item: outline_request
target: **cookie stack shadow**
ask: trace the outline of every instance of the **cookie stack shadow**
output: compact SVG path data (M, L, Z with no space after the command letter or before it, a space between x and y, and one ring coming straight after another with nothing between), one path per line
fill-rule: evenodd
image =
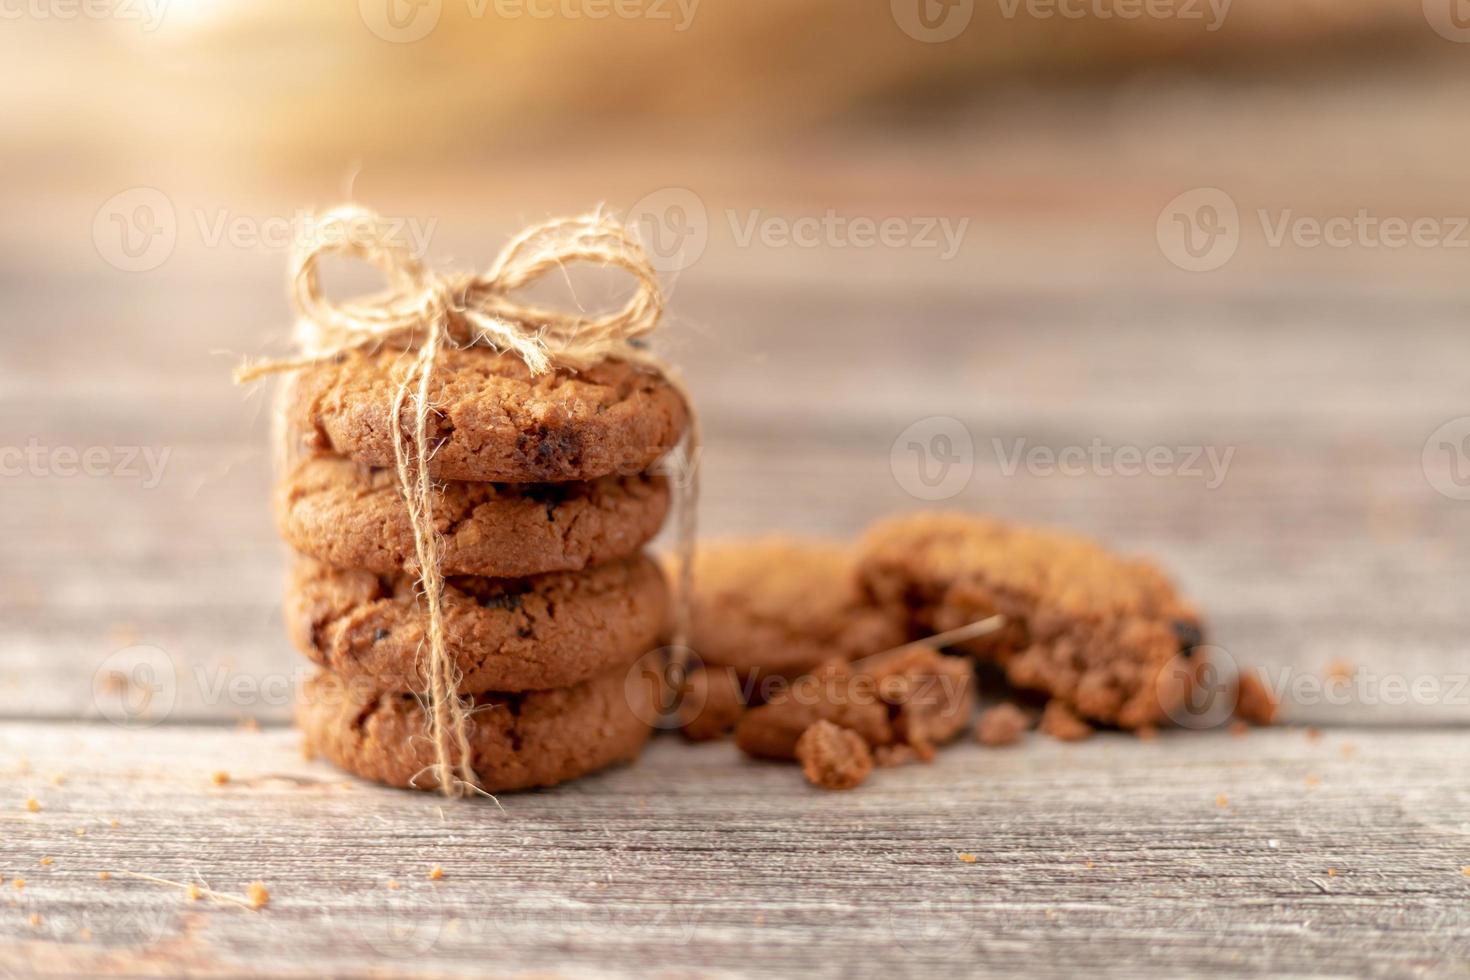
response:
M452 352L436 372L429 428L434 525L442 541L443 610L447 649L469 711L470 764L484 791L495 792L553 785L636 757L652 731L654 689L633 666L658 643L669 617L670 593L660 568L644 551L671 510L671 487L654 467L679 441L688 420L682 399L661 377L619 362L532 378L520 360L479 348ZM396 352L384 351L305 370L285 384L278 407L280 453L276 507L281 534L297 553L289 577L284 616L292 643L322 669L304 685L297 714L309 751L358 776L401 788L438 789L424 703L429 628L415 563L414 536L394 465L391 414L400 366Z

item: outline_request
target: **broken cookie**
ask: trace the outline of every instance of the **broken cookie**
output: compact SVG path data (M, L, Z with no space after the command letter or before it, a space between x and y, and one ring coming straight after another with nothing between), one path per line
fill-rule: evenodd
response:
M736 728L736 743L747 754L758 758L795 759L797 742L807 729L821 720L855 732L872 749L900 746L910 748L919 759L932 758L936 746L953 738L968 725L974 702L973 670L969 662L920 647L908 647L854 663L839 659L830 660L744 714Z
M1000 666L1012 686L1046 694L1083 719L1132 729L1169 720L1195 681L1199 668L1195 648L1205 642L1199 616L1152 563L1119 557L1087 539L1064 533L1015 527L989 518L946 513L913 515L884 522L870 530L859 551L859 577L874 601L905 614L914 633L932 635L1000 613L1008 620L1003 631L963 645L965 649Z

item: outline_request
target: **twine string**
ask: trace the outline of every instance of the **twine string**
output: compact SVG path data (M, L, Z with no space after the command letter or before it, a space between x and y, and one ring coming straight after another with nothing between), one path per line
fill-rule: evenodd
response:
M699 427L688 392L666 364L637 344L659 324L665 303L655 272L639 242L617 221L599 211L532 226L511 239L487 272L440 274L430 270L395 239L395 229L375 212L351 205L324 214L293 257L290 294L296 311L298 356L245 363L234 373L237 384L329 362L347 353L394 346L413 353L391 406L395 468L413 532L420 592L427 608L428 644L424 699L438 785L446 795L456 796L479 790L469 745L470 713L458 694L459 674L448 653L443 611L442 542L434 526L428 426L433 375L445 347L483 346L518 356L535 376L558 368L582 370L613 357L661 374L684 398L690 419L681 474L676 474L676 546L681 581L668 674L682 665L689 634L689 591L695 535ZM623 306L595 315L536 304L513 294L577 261L629 273L637 288ZM338 302L322 292L319 263L331 255L364 261L382 273L386 287L375 295Z

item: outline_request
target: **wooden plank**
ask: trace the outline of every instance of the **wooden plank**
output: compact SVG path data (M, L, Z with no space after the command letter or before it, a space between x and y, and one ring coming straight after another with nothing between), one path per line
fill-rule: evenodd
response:
M953 974L1063 976L1389 975L1452 976L1469 969L1470 761L1460 733L1339 732L1314 740L1290 730L1141 741L1114 735L1071 746L1039 738L1011 751L956 745L932 764L878 771L867 786L837 797L805 786L794 767L743 761L728 743L693 747L661 738L639 764L551 791L459 804L364 785L299 757L293 733L8 723L0 726L6 848L0 858L0 969L22 972L356 973L374 969L420 975L549 972L613 976L771 972L820 976ZM272 901L259 912L187 897L121 872L139 872L239 895L250 880L266 882Z

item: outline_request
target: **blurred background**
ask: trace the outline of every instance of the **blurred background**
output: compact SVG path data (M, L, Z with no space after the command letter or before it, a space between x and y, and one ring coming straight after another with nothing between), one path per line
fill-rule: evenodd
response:
M1288 718L1442 722L1470 718L1470 702L1445 692L1465 661L1463 534L1470 483L1468 315L1470 4L1462 0L616 0L16 0L0 8L0 203L0 464L0 616L0 707L7 716L84 717L96 712L91 677L112 652L141 643L165 649L180 671L177 719L284 721L290 696L220 699L189 679L211 664L250 678L296 670L276 613L283 557L271 528L264 392L230 386L238 358L284 352L292 319L284 285L290 250L315 210L351 199L402 220L404 242L438 267L481 267L525 223L602 204L624 215L650 244L673 300L659 348L684 368L707 423L703 524L710 535L782 530L851 535L877 515L942 505L1073 527L1166 563L1210 615L1219 642L1240 661L1323 679L1386 666L1442 684L1432 699L1296 697ZM1155 470L1119 465L1123 448L1156 452ZM617 284L592 281L578 300L616 299Z

